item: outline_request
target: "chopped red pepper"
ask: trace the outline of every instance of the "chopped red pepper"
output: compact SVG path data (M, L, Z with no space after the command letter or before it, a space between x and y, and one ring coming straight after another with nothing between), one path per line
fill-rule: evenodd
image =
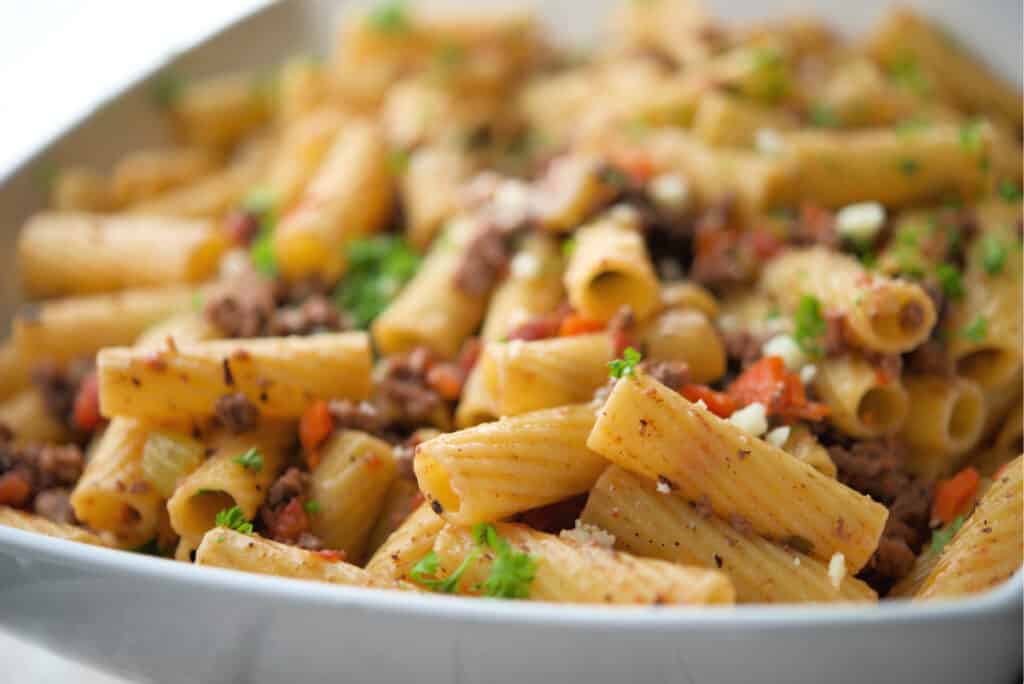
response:
M577 313L572 313L564 318L560 324L558 333L560 337L568 337L603 331L606 327L606 322L588 318Z
M10 471L0 475L0 505L5 505L15 507L21 507L27 504L31 493L31 485L20 472Z
M318 400L309 406L303 414L300 421L299 430L300 439L310 470L314 469L319 462L318 448L329 436L333 430L334 423L326 401Z
M74 425L83 431L92 432L99 426L101 419L99 404L98 381L96 373L91 373L84 378L80 384L74 403L73 414Z
M977 493L980 482L980 474L972 467L966 467L951 478L939 481L936 487L932 514L932 518L939 520L944 524L949 524L959 516L967 513L967 509Z
M727 394L715 391L706 385L689 384L680 388L680 394L690 401L695 402L702 400L709 410L714 414L722 418L727 418L736 410L737 406L735 400Z
M822 404L808 401L803 384L796 374L787 372L782 358L778 356L766 356L750 366L730 385L727 391L740 408L756 402L765 406L768 414L790 419L820 420L829 414L829 408Z

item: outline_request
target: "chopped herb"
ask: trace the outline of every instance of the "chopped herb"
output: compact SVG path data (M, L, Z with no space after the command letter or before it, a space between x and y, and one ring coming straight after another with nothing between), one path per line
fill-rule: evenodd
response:
M1008 251L1006 245L994 235L987 235L982 238L980 246L982 265L986 272L990 275L998 275L1003 269L1007 259Z
M963 296L964 290L961 273L954 265L943 263L936 268L936 276L942 288L944 295L950 299L957 299Z
M479 555L479 548L474 548L463 560L457 569L446 578L440 579L436 577L440 564L439 559L434 551L430 551L418 562L414 565L410 572L410 576L412 580L439 593L455 593L462 576Z
M978 343L984 341L987 335L987 328L988 322L986 317L979 315L973 322L963 329L962 333L963 337L973 342Z
M517 599L528 598L530 587L535 577L537 566L536 560L527 553L516 551L507 540L499 536L493 524L479 524L473 527L473 536L479 545L487 547L496 553L488 576L481 586L485 596L496 598Z
M576 242L575 238L570 237L563 241L561 245L561 249L564 256L568 257L572 255L576 248Z
M888 71L891 78L899 85L919 95L927 95L931 90L931 81L922 71L919 64L914 56L908 54L901 57L890 65Z
M408 151L399 148L391 151L388 156L388 165L393 175L400 175L404 173L408 166L410 155Z
M998 193L1005 202L1010 203L1019 203L1024 195L1021 188L1016 186L1010 181L1006 179L1002 179L998 185Z
M970 119L961 125L959 131L959 139L961 147L965 150L972 153L979 152L982 148L982 121L978 119Z
M420 258L401 237L386 235L367 239L353 241L348 248L349 271L335 291L334 298L337 305L352 315L355 325L364 330L382 312L402 287L416 272L420 263Z
M466 57L466 51L462 46L456 43L447 43L437 48L435 55L436 62L443 68L447 69L457 67L465 61Z
M804 294L800 300L794 318L795 329L794 338L804 353L815 358L820 358L824 353L821 339L827 331L827 325L822 313L820 301L812 295Z
M229 509L222 510L216 514L215 521L216 526L234 530L243 534L252 534L253 530L253 525L245 517L240 508L237 505Z
M930 552L933 554L941 553L944 548L952 539L962 526L964 522L964 516L961 515L956 518L948 525L943 528L936 530L933 534L930 546Z
M194 312L199 312L203 309L204 303L204 298L202 292L197 290L192 293L191 304Z
M642 355L634 347L628 347L624 350L622 359L618 359L608 362L608 366L610 370L610 377L618 379L633 374L635 368L642 359Z
M257 218L260 225L260 231L249 249L250 259L257 270L271 278L277 274L277 266L273 248L273 235L276 224L276 200L272 193L264 188L252 188L242 200L242 209Z
M381 33L390 34L401 34L409 30L410 26L404 2L398 1L391 1L378 6L368 15L368 22L370 26Z
M322 507L319 501L314 499L312 499L307 501L303 504L303 508L306 513L313 515L320 514Z
M901 172L908 176L913 175L920 169L920 164L917 160L910 158L906 158L899 161L899 168Z
M781 52L773 47L759 47L752 52L752 60L754 71L749 81L749 91L752 96L771 101L779 99L788 89L789 83L785 61Z
M897 134L904 136L911 136L921 131L929 126L928 120L918 117L912 117L897 123L895 127Z
M262 454L255 448L250 448L244 453L231 460L236 463L249 470L256 472L261 472L264 463Z
M186 88L186 80L181 76L173 72L164 72L158 76L153 86L151 94L153 102L159 107L165 109L169 108L175 105Z
M810 121L813 126L824 128L833 128L838 126L840 122L838 116L832 108L823 104L817 103L811 106L809 113Z

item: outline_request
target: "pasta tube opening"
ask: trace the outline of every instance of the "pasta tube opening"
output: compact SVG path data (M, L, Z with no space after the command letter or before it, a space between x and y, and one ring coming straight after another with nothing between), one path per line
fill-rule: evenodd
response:
M984 346L973 350L956 360L956 366L958 374L968 378L986 387L994 386L1013 374L1018 365L1020 357L1019 351L993 346Z
M934 306L920 288L911 284L893 281L886 288L875 290L878 296L868 296L863 307L856 307L852 316L861 319L868 338L874 342L873 347L885 350L900 350L911 349L926 339L935 323L936 317Z
M175 527L182 536L194 535L198 537L202 535L208 530L216 526L216 517L219 512L232 508L238 505L235 499L227 492L218 490L219 491L200 491L191 496L191 505L180 507L180 513L175 520Z
M461 497L452 485L448 472L438 460L422 452L416 455L415 468L417 478L423 491L428 492L436 511L435 501L442 508L442 512L457 515L461 509Z
M981 394L976 387L964 385L961 392L952 403L946 427L951 441L958 445L966 445L972 443L977 436L983 424L984 414L984 408Z
M897 385L893 386L879 386L869 389L861 398L857 406L857 416L860 422L873 432L887 433L898 428L903 421L907 413L907 394Z

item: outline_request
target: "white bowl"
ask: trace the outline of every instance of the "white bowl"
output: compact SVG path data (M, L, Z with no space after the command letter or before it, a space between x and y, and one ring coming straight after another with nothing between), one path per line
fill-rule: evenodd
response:
M117 673L156 682L510 682L763 682L1012 681L1021 664L1023 581L1020 573L999 589L970 600L921 604L891 601L878 606L745 606L728 609L612 608L516 603L401 594L315 584L198 567L48 538L0 526L0 626L68 655ZM157 142L163 134L148 100L150 82L132 83L0 183L0 287L0 316L8 317L15 304L12 247L17 227L43 203L32 172L42 160L108 163L135 146ZM294 0L266 8L201 43L178 59L176 68L188 75L234 68L268 65L292 52L327 49L339 1ZM912 2L949 24L966 43L983 47L987 58L1019 83L1021 6L1018 2L950 2ZM714 1L728 18L766 16L797 7L815 9L845 28L862 29L882 10L881 6L826 0L811 4L736 2ZM555 31L579 37L592 34L611 1L549 2L541 9ZM17 675L17 662L0 665L0 680Z

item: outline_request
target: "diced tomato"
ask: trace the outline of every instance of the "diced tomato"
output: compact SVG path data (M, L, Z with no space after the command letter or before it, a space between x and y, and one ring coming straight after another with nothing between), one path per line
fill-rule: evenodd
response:
M334 423L326 401L318 400L309 406L303 414L300 421L299 430L300 439L310 470L314 469L319 462L318 448L328 437L334 429Z
M93 432L100 424L101 418L99 407L98 381L96 373L91 373L84 378L80 384L74 403L73 414L73 421L76 427L87 432Z
M965 514L977 493L980 482L980 474L972 467L966 467L951 478L939 482L936 486L932 515L933 519L939 520L944 524L948 524L961 515Z
M638 184L644 184L654 176L656 172L655 166L650 156L644 152L638 151L627 151L618 155L615 161L632 180Z
M268 527L272 538L282 541L296 540L301 533L308 531L309 527L309 519L303 507L300 497L294 497L277 513L272 522Z
M477 363L483 350L483 345L479 337L474 336L466 340L459 352L457 363L460 369L464 375L468 376Z
M572 313L564 318L561 322L559 328L559 337L565 337L574 336L602 331L606 328L606 322L588 318L576 313Z
M754 253L759 259L766 260L776 255L782 250L784 243L774 233L762 228L757 228L750 231L746 236L748 241L751 246Z
M443 399L450 401L458 399L462 390L463 382L465 378L455 365L450 363L437 363L432 366L428 372L426 378L427 385L435 390Z
M21 507L27 504L31 493L31 488L30 484L20 473L13 471L9 471L0 476L0 505L16 507Z
M728 387L728 393L740 408L756 402L765 406L768 414L791 419L820 420L829 414L829 409L825 405L808 401L803 384L797 375L786 371L783 359L778 356L766 356L750 366Z
M313 552L324 560L331 562L340 562L346 560L346 554L344 550L321 549Z
M689 384L680 388L680 394L690 401L695 402L702 400L707 407L709 411L722 418L728 418L737 408L735 400L727 394L716 391L705 385Z

